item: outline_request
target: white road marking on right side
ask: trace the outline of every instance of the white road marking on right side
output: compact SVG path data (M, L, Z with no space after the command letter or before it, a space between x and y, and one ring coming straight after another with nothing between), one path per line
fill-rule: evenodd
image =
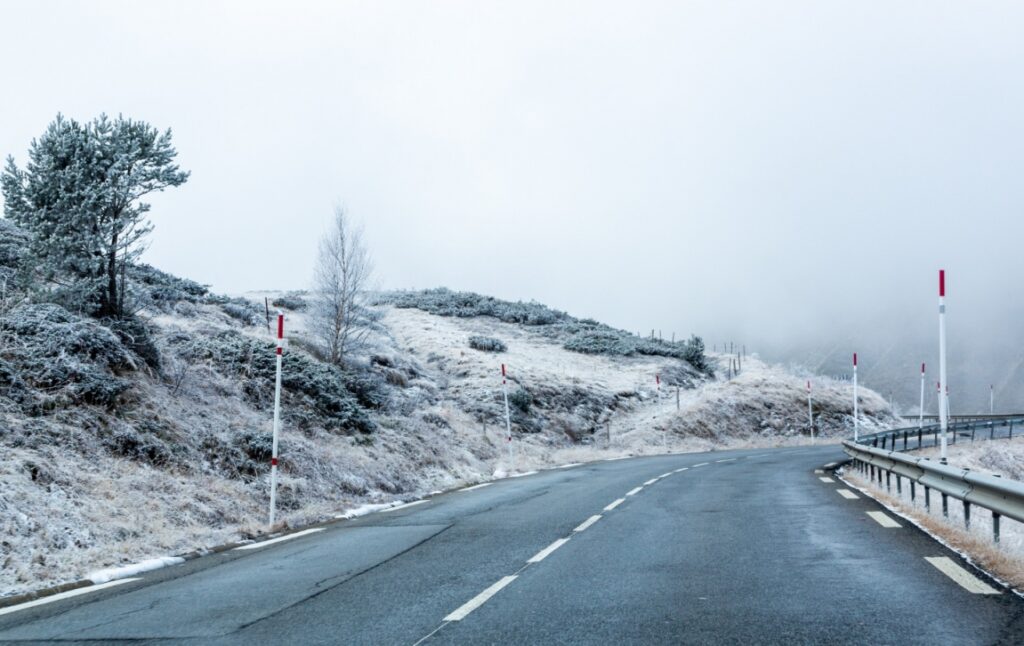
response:
M574 529L573 532L581 532L585 530L603 517L600 515L593 515Z
M826 483L833 483L835 482L832 478L828 477L819 477L819 480Z
M472 599L445 617L443 621L459 621L463 619L474 610L482 605L494 595L517 578L517 575L510 575L504 577L494 584L489 587Z
M950 558L944 556L942 557L925 557L926 562L927 561L962 587L972 593L977 594L1000 594L1000 591L993 588L958 565Z
M673 472L675 473L679 473L683 471L688 470L688 467L684 467L677 469Z
M693 464L693 468L695 468L705 466L709 464L710 463L704 462L706 463L702 463L694 465Z
M658 479L666 478L672 474L672 472L668 472L658 476Z
M866 513L883 527L888 528L899 528L902 526L883 512L877 511L868 511Z
M49 603L97 591L119 585L139 580L139 577L120 579L101 584L83 587L52 595L4 608L0 608L0 615L7 614Z
M842 496L847 499L853 500L854 499L858 499L858 496L854 494L854 493L847 489L837 489L837 493L838 493Z
M611 511L623 502L625 501L625 498L619 498L603 508L603 511Z
M737 458L729 458L727 459L718 460L715 462L721 463L726 462L733 461Z
M418 500L401 504L391 508L383 510L381 513L385 513L399 510L404 509L408 507L429 502L429 499L422 499Z
M320 527L322 528L314 528L279 537L274 539L245 545L234 548L234 550L248 550L259 549L274 544L311 534L323 531L326 528Z
M470 491L478 489L489 486L493 485L492 481L483 483L467 487L458 490L462 492Z
M643 488L643 486L640 486L633 489L626 493L626 496L632 496L640 492Z
M527 563L536 563L541 561L567 542L569 541L569 538L562 538L555 541L550 545L539 552L528 560Z
M653 478L643 483L644 486L649 486L655 483L659 478Z

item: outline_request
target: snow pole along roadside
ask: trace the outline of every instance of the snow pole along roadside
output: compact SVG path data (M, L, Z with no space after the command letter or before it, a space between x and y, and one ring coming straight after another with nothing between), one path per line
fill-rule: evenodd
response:
M946 360L945 300L945 271L940 268L939 273L939 381L940 385L939 406L941 437L940 460L941 464L947 464L948 400L948 390ZM942 388L946 391L947 395L943 397Z
M278 466L278 442L280 426L280 404L282 384L282 363L284 340L284 314L279 310L277 314L276 368L272 440L271 475L269 513L269 527L273 529L276 513L276 493Z
M990 384L990 416L994 414L994 384Z
M812 443L813 444L815 440L814 432L813 419L812 396L812 392L811 383L808 379L807 384L808 410L810 435Z
M859 428L858 405L858 392L857 369L857 354L856 351L853 355L853 405L854 427L855 434L854 437L854 442L859 441Z
M923 413L925 389L925 378L926 374L925 372L926 364L922 362L921 367L920 399L919 410L919 432L923 427Z
M660 397L661 387L660 374L656 372L656 408L661 412L660 408L661 404L660 403L661 399ZM663 448L667 448L668 425L666 420L663 435Z
M513 453L509 403L506 376L506 367L503 362L501 365L502 383L505 412L507 439L510 463L509 469L510 473L514 466L514 457Z

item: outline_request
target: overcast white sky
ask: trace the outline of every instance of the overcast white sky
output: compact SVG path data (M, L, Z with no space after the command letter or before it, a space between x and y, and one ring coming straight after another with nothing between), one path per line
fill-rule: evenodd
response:
M866 330L892 320L934 336L936 269L950 270L951 312L984 311L1020 295L1024 150L1024 4L1011 2L517 2L3 2L0 11L0 55L5 62L0 115L0 152L23 163L29 143L59 111L79 119L121 113L173 129L181 165L194 173L189 183L154 200L151 264L227 291L308 287L316 243L337 200L365 225L382 288L446 286L543 303L630 329L698 332L709 338L823 340L839 328Z

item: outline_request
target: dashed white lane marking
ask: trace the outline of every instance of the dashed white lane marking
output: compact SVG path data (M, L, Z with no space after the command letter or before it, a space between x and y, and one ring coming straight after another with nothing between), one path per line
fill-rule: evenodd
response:
M467 491L471 491L492 485L494 483L488 482L483 483L460 489L459 491L465 492Z
M835 482L832 478L828 477L819 477L819 480L826 483L833 483Z
M298 532L266 541L249 544L234 548L236 550L248 550L259 549L274 544L293 539L303 536L323 531L326 528L320 527L322 528L314 528Z
M726 462L733 461L737 458L727 458L729 459L724 459L718 460L715 462L721 463Z
M626 493L626 496L632 496L640 492L643 488L643 486L640 486L633 489Z
M858 496L849 490L847 489L837 489L837 493L838 493L845 498L850 500L854 499L858 499Z
M510 575L504 577L445 617L443 621L459 621L463 619L473 611L482 605L503 588L508 585L517 578L517 575Z
M702 463L694 465L693 464L693 468L695 468L705 466L709 464L710 463L704 462L706 463Z
M675 473L679 473L689 469L687 468L689 467L683 467L681 468L677 469L673 472Z
M665 478L669 476L674 472L667 472L663 474L657 477L660 479Z
M899 528L902 526L890 517L882 512L878 511L868 511L867 514L869 516L877 522L883 527L888 528Z
M573 532L581 532L585 530L602 518L602 515L593 515L574 529Z
M604 506L603 511L610 511L612 510L625 501L625 498L619 498L605 507Z
M649 486L656 482L659 478L656 477L644 482L643 485L645 486Z
M552 553L567 542L570 540L567 538L560 538L547 547L542 550L528 560L527 563L537 563L543 560Z
M966 570L958 565L952 559L944 557L925 557L926 562L927 561L962 587L972 593L977 594L1000 594L1000 592L971 574Z
M527 472L515 474L508 476L510 478L518 478L536 474L539 471L533 470Z
M4 615L37 606L97 591L119 585L139 580L139 577L135 577L116 580L101 584L79 588L38 599L15 605L0 609L0 615Z
M403 509L420 504L424 503L429 502L429 499L423 499L401 504L391 508L383 510L381 513L386 513L395 511Z
M822 469L815 469L814 472L814 474L818 475L820 474L824 474L824 470Z

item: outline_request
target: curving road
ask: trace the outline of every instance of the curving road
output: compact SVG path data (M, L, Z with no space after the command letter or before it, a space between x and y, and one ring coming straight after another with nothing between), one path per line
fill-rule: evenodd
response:
M181 644L483 644L730 643L971 644L1024 643L1024 600L983 576L937 542L858 493L840 494L845 485L813 471L844 456L837 446L684 454L600 462L549 471L437 496L426 502L325 527L319 531L262 547L215 554L77 596L18 610L0 610L0 641L109 643L121 640Z

